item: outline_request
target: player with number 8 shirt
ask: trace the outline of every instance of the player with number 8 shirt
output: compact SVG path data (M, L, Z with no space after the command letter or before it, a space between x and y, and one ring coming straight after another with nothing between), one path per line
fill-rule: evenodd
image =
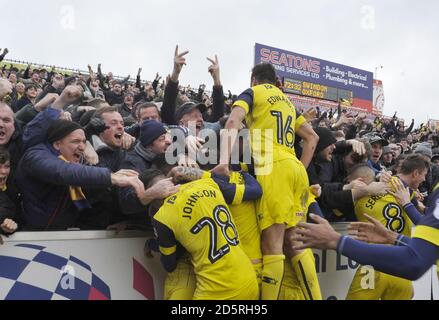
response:
M428 161L421 155L411 155L404 163L398 177L394 177L388 182L392 190L387 194L380 196L365 197L355 202L355 212L359 221L363 222L367 222L366 214L376 219L389 230L405 236L410 236L414 222L419 219L418 214L415 210L417 203L414 192L424 180L429 167ZM373 289L362 286L362 280L364 276L359 268L352 282L346 300L408 300L412 299L413 293L413 287L411 281L376 271L375 274L375 285ZM369 184L375 181L375 175L372 169L366 165L358 165L352 169L348 178L349 182L359 179L365 183ZM407 198L403 202L398 192L400 184L404 188L410 188L410 193L407 193Z

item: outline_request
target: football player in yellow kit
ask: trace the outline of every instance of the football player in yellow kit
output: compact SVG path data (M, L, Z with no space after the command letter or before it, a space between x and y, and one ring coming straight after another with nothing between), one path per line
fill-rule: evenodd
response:
M309 183L306 168L312 159L314 151L318 141L318 137L304 117L299 114L288 98L276 86L276 74L273 66L269 64L261 64L254 67L252 73L252 87L240 95L234 105L221 140L221 163L213 171L219 174L228 175L231 152L236 140L241 123L245 120L250 131L252 155L254 162L256 176L263 190L263 197L258 201L257 208L259 224L262 234L262 243L263 263L261 296L263 300L277 300L284 272L284 264L285 256L283 250L284 240L289 241L297 223L305 220ZM318 283L314 264L304 252L294 252L294 256L289 257L293 268L297 274L303 272L308 273L307 279L314 279L311 283ZM295 134L302 138L304 143L301 161L297 159L294 148ZM309 284L302 282L301 287L306 290ZM321 291L318 287L310 290Z
M393 194L386 194L381 196L376 196L363 198L355 202L355 212L359 221L367 221L366 214L376 219L388 229L406 236L410 236L413 224L412 224L410 212L414 208L414 204L410 202L402 206ZM351 300L375 300L379 299L388 300L410 300L413 295L413 288L410 281L379 272L374 272L375 280L374 288L364 287L361 280L365 277L361 272L361 266L356 272L346 299ZM423 181L428 170L428 164L423 157L419 155L409 157L403 165L399 177L392 177L391 185L394 186L404 183L412 188L417 189L419 185ZM350 181L361 178L367 185L375 180L374 172L366 165L359 165L353 169L349 177ZM413 192L410 198L414 199Z
M245 199L246 187L252 187L251 183L245 182L250 180L246 173L240 172L232 172L230 178L220 177L222 179L236 185L235 195L233 201L229 206L236 225L242 247L247 256L250 258L258 278L258 283L261 284L261 261L262 255L260 245L260 236L256 218L255 201L242 201ZM192 298L195 287L195 277L190 260L185 257L179 260L176 270L167 277L165 283L165 300L187 300ZM312 297L312 293L302 290L299 279L289 262L285 262L285 273L280 291L279 300L302 300L321 299L321 296ZM202 177L209 178L210 174L201 170L193 168L183 168L179 167L172 170L171 176L177 181L183 177L186 180L194 181ZM322 215L315 198L320 196L321 190L320 186L316 185L310 187L310 195L308 205L309 211ZM311 249L304 250L311 261L315 260ZM289 249L286 247L283 249L287 252ZM303 273L300 277L305 277Z
M246 182L250 177L248 173L238 172L235 171L231 173L229 183L230 183L236 186L235 196L232 203L229 206L239 234L242 248L251 261L255 270L259 284L261 283L262 263L262 257L260 237L260 233L257 220L256 207L256 201L243 201L245 193L248 192Z
M322 298L320 287L318 281L311 284L311 280L315 282L316 278L307 279L307 274L303 271L301 269L299 274L292 268L292 264L288 261L285 261L284 268L285 268L284 277L280 289L279 300L321 300ZM308 210L308 214L313 213L323 217L323 214L318 204L316 199L321 196L321 185L314 185L309 188L309 194L307 206ZM315 264L315 258L311 249L304 249L302 255L306 255L306 260ZM286 242L284 246L284 251L287 256L294 256L294 250L292 253L290 248ZM303 284L307 285L303 289Z
M256 216L255 201L249 200L249 194L255 193L253 190L259 188L256 180L246 172L236 172L231 173L230 177L215 176L215 178L223 180L223 187L229 184L230 194L235 196L225 199L227 201L238 232L242 248L252 263L258 280L259 286L261 281L262 257L260 241L260 234ZM180 180L187 181L194 181L203 178L211 178L213 174L194 168L189 168L177 167L172 170L170 174L177 184ZM184 261L179 263L177 268L182 269L184 273L188 274ZM188 287L183 277L181 287ZM248 167L244 166L248 171Z
M237 187L216 177L204 176L206 178L181 185L179 192L168 198L153 217L153 224L157 233L163 265L168 272L174 271L177 265L178 252L177 248L179 244L189 252L193 266L196 279L195 291L193 295L193 299L211 299L215 300L234 299L259 299L259 289L252 263L241 248L238 232L225 199L231 203L236 200ZM245 194L238 196L244 200L254 200L261 196L261 190L255 179L253 185L246 190ZM181 270L187 275L187 266L183 262L179 265ZM167 287L167 291L172 293L172 288Z
M358 240L371 243L395 245L396 244L400 245L403 237L398 233L391 231L381 224L381 222L368 215L365 215L368 221L369 222L354 222L349 225L349 235ZM410 218L413 222L413 224L417 225L421 223L423 219L423 215L411 204L410 197L411 199L410 189L405 187L400 181L393 182L395 191L391 194L397 199L399 204L410 212ZM430 230L425 232L426 228L425 225L421 225L421 228L419 228L417 234L425 233L427 236ZM432 193L438 195L439 183L433 188ZM439 262L436 264L438 272L438 279L439 277Z
M412 233L412 238L407 237L389 230L385 230L383 243L394 244L394 246L378 244L368 244L349 237L340 235L333 228L325 219L311 215L316 224L302 223L298 224L297 237L302 243L296 249L313 248L325 250L334 250L347 257L364 265L370 265L382 272L410 280L419 280L439 259L439 189L435 188L429 199L426 209L425 215L421 215L416 227ZM372 224L356 223L361 236L368 240L378 240L383 237L368 237L376 234L376 230L379 234L379 222L372 220ZM363 228L372 230L371 233L363 231ZM421 174L417 179L423 179Z

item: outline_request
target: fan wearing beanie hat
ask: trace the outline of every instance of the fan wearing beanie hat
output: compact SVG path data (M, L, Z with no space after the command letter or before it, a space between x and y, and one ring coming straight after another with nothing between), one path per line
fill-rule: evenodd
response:
M51 118L52 122L48 128L36 125L27 129L29 136L36 136L45 134L45 139L27 148L19 164L18 174L15 178L23 196L23 215L27 227L36 230L62 230L79 226L79 215L82 210L89 209L97 202L93 201L89 202L86 196L88 192L83 192L82 188L88 187L109 189L112 185L120 187L133 187L136 193L144 190L144 186L138 178L138 173L131 170L121 170L112 174L111 169L104 167L96 167L80 164L86 147L86 141L85 132L79 124L64 120L55 120ZM52 117L51 110L46 110L40 115ZM45 121L47 117L36 118Z
M77 123L65 120L57 120L50 126L47 132L47 141L52 144L55 149L59 151L64 158L68 161L72 163L80 163L82 157L85 149L85 145L86 141L85 133L82 127Z
M414 151L415 154L421 154L430 158L430 160L433 156L432 148L431 147L430 143L426 142L422 142L424 143L419 144Z
M164 161L166 151L172 142L171 135L167 133L166 127L160 122L153 120L146 120L141 125L138 140L133 150L129 151L119 167L122 169L128 169L133 170L141 174L152 168L154 160L160 159ZM119 188L119 202L123 213L138 217L144 222L145 210L152 199L147 196L143 197L139 197L137 193L131 188ZM167 191L163 189L161 190L164 194Z
M315 152L315 156L320 160L327 161L331 161L333 152L335 149L335 144L337 141L332 131L326 128L320 127L318 127L314 129L314 130L319 137L319 141L316 148Z
M167 148L171 145L171 141L170 136L167 135L167 130L163 124L154 120L148 120L143 122L140 129L140 133L139 140L142 147L147 148L151 148L151 151L158 155L165 153Z

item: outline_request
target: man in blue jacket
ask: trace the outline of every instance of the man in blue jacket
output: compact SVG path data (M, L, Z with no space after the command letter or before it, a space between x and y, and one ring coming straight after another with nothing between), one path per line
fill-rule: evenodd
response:
M139 193L144 191L143 185L138 178L138 174L131 170L122 170L113 174L109 168L92 167L81 164L86 142L85 132L79 124L63 120L54 120L47 130L47 134L43 140L34 139L33 143L27 143L28 147L20 163L17 172L17 183L23 195L24 223L26 229L37 230L64 230L76 226L78 216L80 211L90 206L81 188L88 186L109 187L113 185L121 187L131 186ZM81 96L81 91L76 87L67 87L59 98L53 104L49 111L55 113L65 105ZM35 130L35 135L27 134L31 136L43 136L44 130ZM44 127L47 123L41 122L40 126ZM43 120L44 113L41 118L36 120Z

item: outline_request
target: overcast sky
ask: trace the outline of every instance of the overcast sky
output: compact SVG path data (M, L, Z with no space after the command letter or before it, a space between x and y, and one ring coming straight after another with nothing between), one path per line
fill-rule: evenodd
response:
M120 0L82 0L62 1L48 0L30 1L0 0L0 31L0 48L8 47L10 51L9 58L82 69L86 69L87 64L95 65L102 63L104 72L112 71L118 75L136 75L138 67L143 67L142 79L152 79L157 71L164 75L171 72L175 45L179 44L181 50L189 50L188 63L181 76L181 83L197 86L201 83L212 85L212 81L207 71L209 64L205 57L218 55L222 69L222 81L225 88L239 93L247 88L254 55L254 43L259 43L374 72L377 66L384 66L378 72L378 78L383 80L386 98L384 113L391 116L396 109L399 115L407 119L415 118L422 123L427 117L439 120L438 98L439 86L433 75L439 75L439 21L437 15L439 11L439 1L431 0L410 1L406 0L317 0L297 1L293 0L261 1L222 0L213 2L205 0L183 1L170 0L150 1Z

